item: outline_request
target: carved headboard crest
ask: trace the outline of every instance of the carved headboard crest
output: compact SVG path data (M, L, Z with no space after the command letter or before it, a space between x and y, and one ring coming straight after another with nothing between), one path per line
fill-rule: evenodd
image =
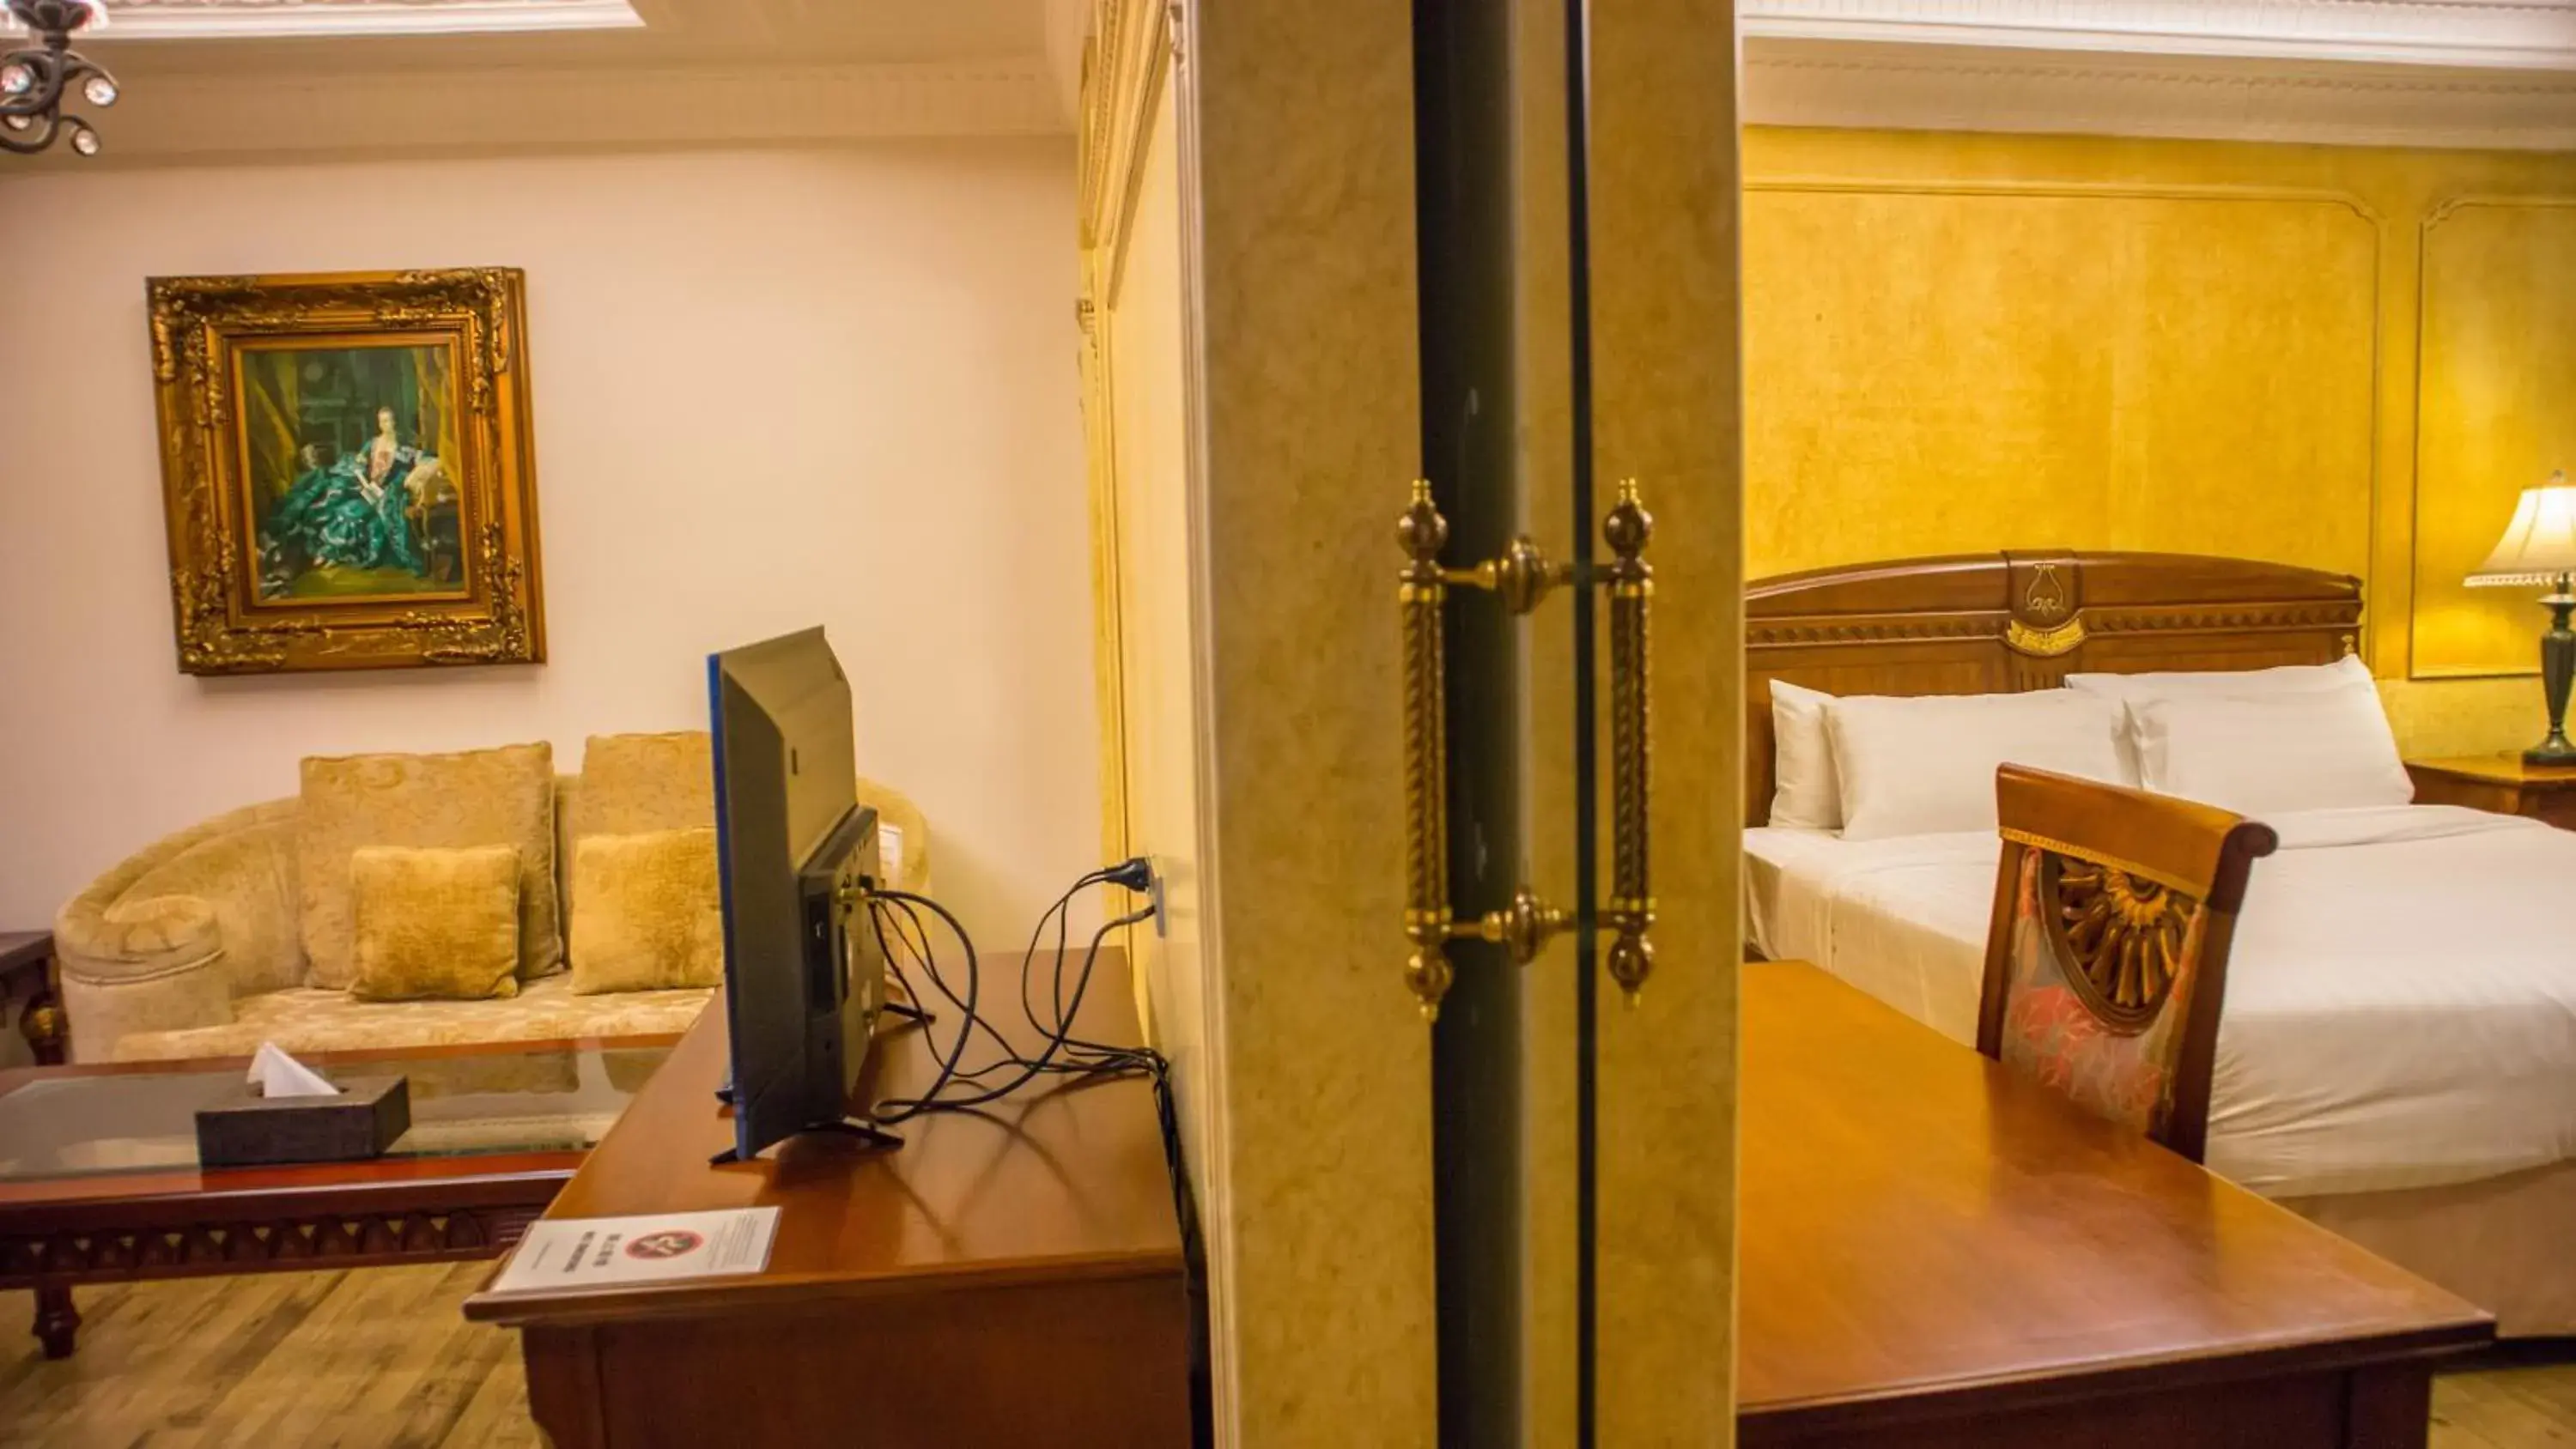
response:
M1748 757L1746 819L1757 825L1768 816L1773 771L1769 681L1778 677L1836 694L1967 694L2055 687L2069 672L2250 669L2290 663L2323 663L2357 650L2362 604L2359 581L2349 576L2253 560L2187 555L2052 550L1898 560L1819 570L1755 581L1747 589Z
M2013 615L2005 631L2006 647L2032 658L2054 658L2074 652L2088 636L2074 594L2076 585L2069 580L2080 579L2071 560L2067 561L2066 577L2061 578L2061 560L2047 557L2014 567L2012 582Z

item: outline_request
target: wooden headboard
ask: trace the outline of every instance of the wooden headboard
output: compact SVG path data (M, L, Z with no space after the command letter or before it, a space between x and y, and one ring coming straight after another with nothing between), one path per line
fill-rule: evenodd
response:
M2326 663L2356 650L2362 606L2360 583L2353 577L2258 561L2188 555L2057 551L1917 558L1817 570L1754 581L1746 589L1748 825L1767 819L1773 787L1774 749L1769 682L1778 678L1837 694L1924 695L2005 692L2054 687L2070 672L2255 669L2277 665Z

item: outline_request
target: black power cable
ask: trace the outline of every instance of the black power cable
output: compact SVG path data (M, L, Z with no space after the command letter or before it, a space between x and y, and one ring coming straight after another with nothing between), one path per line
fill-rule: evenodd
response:
M1167 1060L1153 1048L1112 1046L1075 1035L1073 1028L1105 940L1118 929L1152 918L1157 907L1150 903L1107 922L1092 934L1068 989L1070 905L1084 890L1112 882L1135 891L1150 888L1150 865L1138 858L1079 877L1039 918L1022 961L1021 1010L1040 1044L1034 1055L1024 1054L981 1014L980 960L970 936L951 912L926 896L882 887L867 891L870 927L889 969L917 1005L929 1005L903 967L906 960L919 967L930 987L960 1013L961 1021L929 1087L915 1096L886 1099L876 1104L874 1119L890 1126L930 1112L976 1109L993 1103L1042 1076L1100 1077L1145 1076L1154 1082L1169 1155L1177 1172L1180 1152ZM920 910L933 912L966 953L966 979L959 990L943 974ZM1030 967L1051 920L1057 927L1049 1021L1041 1020L1031 989ZM998 1058L978 1068L963 1064L978 1031L990 1041ZM1006 1072L1011 1074L996 1086L983 1079ZM962 1083L972 1090L951 1091Z
M914 1098L889 1099L876 1105L880 1121L895 1122L938 1111L977 1112L1041 1076L1088 1079L1144 1076L1151 1081L1183 1253L1185 1282L1194 1320L1191 1375L1194 1423L1210 1423L1204 1239L1189 1179L1169 1060L1151 1047L1118 1047L1077 1037L1071 1028L1088 989L1101 945L1114 930L1155 916L1156 902L1108 921L1092 935L1068 990L1070 905L1085 889L1111 883L1142 894L1153 889L1150 864L1140 858L1079 877L1037 920L1022 960L1020 991L1022 1014L1043 1045L1034 1056L1024 1055L974 1009L980 998L980 965L971 940L953 915L925 898L896 890L872 889L865 896L872 930L891 972L917 1007L928 1007L902 966L905 957L919 967L930 987L962 1015L954 1042L930 1088ZM918 907L934 911L965 948L968 974L962 995L945 980ZM1052 919L1056 930L1049 1004L1053 1021L1041 1020L1032 992L1030 965ZM996 1047L996 1059L979 1067L963 1068L963 1056L979 1030ZM1000 1085L987 1085L985 1078L1011 1073ZM958 1082L972 1087L962 1095L948 1092Z

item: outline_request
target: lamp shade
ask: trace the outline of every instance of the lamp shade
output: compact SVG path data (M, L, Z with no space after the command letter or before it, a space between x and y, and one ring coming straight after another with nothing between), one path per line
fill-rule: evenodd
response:
M2563 471L2552 474L2548 484L2523 490L2516 512L2490 557L2465 580L2470 586L2547 585L2576 572L2576 487L2569 484Z

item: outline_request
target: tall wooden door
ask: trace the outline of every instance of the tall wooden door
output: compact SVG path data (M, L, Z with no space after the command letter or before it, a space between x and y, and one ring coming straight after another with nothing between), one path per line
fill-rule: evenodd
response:
M1424 496L1407 504L1407 667L1412 679L1413 987L1439 1010L1431 1029L1440 1439L1457 1445L1714 1442L1730 1432L1736 846L1730 810L1741 772L1732 12L1718 5L1414 0L1415 134ZM1437 595L1437 714L1426 685Z
M1736 791L1741 774L1732 11L1706 0L1095 0L1081 143L1086 393L1098 514L1106 840L1155 860L1166 911L1134 944L1154 1036L1174 1058L1184 1155L1206 1236L1208 1437L1227 1446L1721 1444L1731 1436Z

